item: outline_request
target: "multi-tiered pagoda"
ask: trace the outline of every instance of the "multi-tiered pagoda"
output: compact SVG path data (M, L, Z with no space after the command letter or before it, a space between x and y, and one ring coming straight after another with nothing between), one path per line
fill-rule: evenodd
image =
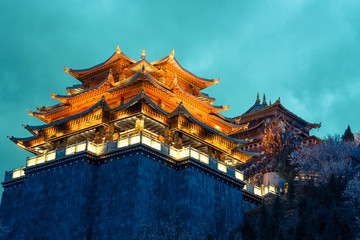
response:
M216 100L201 91L206 88L218 83L220 79L207 79L199 77L182 68L175 58L173 50L168 56L151 63L146 60L144 49L140 61L135 61L127 56L117 47L116 51L109 59L102 63L87 69L76 70L63 67L65 72L70 74L81 83L67 88L67 95L55 94L51 93L51 97L60 101L60 103L49 107L36 107L37 111L29 111L29 114L42 120L46 124L35 126L24 126L33 136L26 138L9 137L11 140L21 147L35 154L43 154L61 147L87 141L93 142L97 144L116 139L125 135L129 135L143 131L162 142L180 149L184 146L189 146L233 166L246 162L251 157L251 153L241 150L241 146L249 141L231 137L229 135L246 129L247 125L241 124L233 119L222 116L219 112L228 110L229 106L217 106L212 103Z

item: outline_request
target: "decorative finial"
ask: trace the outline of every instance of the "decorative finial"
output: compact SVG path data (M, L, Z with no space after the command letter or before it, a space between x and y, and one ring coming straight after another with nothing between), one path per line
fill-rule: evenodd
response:
M263 97L263 101L262 104L265 105L267 105L266 101L266 97L264 93Z
M28 109L27 108L28 114L28 115L33 116L34 116L34 113Z
M118 54L122 53L121 52L120 47L119 49L119 45L117 45L116 52Z
M269 100L269 105L272 105L271 100Z
M56 95L51 92L50 91L51 98L55 98Z
M260 103L259 94L258 92L257 95L256 103Z
M221 78L220 77L217 79L212 79L214 80L214 84L218 84L220 82Z
M141 56L141 60L144 60L145 58L145 48L143 48Z
M223 111L228 111L230 106L230 105L226 106L223 106Z
M175 50L173 49L169 55L169 58L174 58Z
M70 69L65 67L66 66L63 66L64 70L64 72L69 74L70 73Z
M280 96L277 101L276 102L276 103L280 103Z
M21 124L23 125L21 126L25 128L26 127L25 124Z

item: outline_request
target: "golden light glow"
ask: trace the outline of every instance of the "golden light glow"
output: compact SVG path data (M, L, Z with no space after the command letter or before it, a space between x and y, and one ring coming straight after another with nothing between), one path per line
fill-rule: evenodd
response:
M235 171L235 178L236 178L243 181L244 180L243 173L238 171Z
M221 171L226 173L227 172L227 168L226 165L223 164L219 162L218 165L218 169Z

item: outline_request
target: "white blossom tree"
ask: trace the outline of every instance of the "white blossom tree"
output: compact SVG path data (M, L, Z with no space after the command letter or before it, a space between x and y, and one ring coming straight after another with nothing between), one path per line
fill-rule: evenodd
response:
M328 137L325 142L314 145L302 147L296 150L291 158L298 166L299 173L311 176L315 176L318 180L326 182L333 173L335 176L352 177L356 171L360 157L360 149L353 143L340 141L340 139L336 137Z

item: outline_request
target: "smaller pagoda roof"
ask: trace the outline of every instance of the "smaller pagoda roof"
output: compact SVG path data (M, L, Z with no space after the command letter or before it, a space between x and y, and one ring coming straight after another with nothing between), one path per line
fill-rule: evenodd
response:
M203 89L210 86L214 84L216 84L221 80L219 79L208 79L199 77L192 73L187 70L181 66L174 56L174 49L170 54L159 60L152 62L151 64L155 66L168 63L177 69L189 76L194 78L199 81L203 83L204 87L200 87L200 89Z
M243 114L235 118L240 118L243 120L249 118L247 117L252 118L258 114L265 113L269 111L273 111L280 110L282 111L284 115L287 115L295 119L305 126L306 126L311 129L312 128L317 128L321 127L321 123L317 124L318 123L310 123L293 113L283 106L280 102L280 97L276 102L270 105L262 104L259 103L258 101L247 111ZM263 106L258 106L261 105L262 105Z
M262 104L256 102L253 106L251 106L246 112L245 111L243 115L254 112L258 111L267 107L268 107L268 105Z
M105 99L104 96L103 96L101 100L87 110L84 111L78 114L65 118L59 120L48 124L46 124L35 126L26 125L25 128L36 135L38 132L38 130L48 128L57 125L61 124L68 121L85 115L93 110L97 107L103 104L105 107L106 108L110 110L110 108Z
M105 84L109 79L109 77L106 78L106 79L99 84L93 87L83 91L79 92L75 94L70 95L66 95L52 94L52 98L54 98L60 101L62 101L62 99L67 99L72 98L79 95L92 91L99 88Z
M130 62L131 63L136 63L136 61L135 61L123 53L117 45L117 47L116 52L108 58L108 59L101 63L96 65L89 68L83 69L72 69L66 68L64 67L65 72L69 73L70 74L77 79L82 82L81 76L82 76L87 73L100 67L105 66L111 63L121 59L124 59Z

